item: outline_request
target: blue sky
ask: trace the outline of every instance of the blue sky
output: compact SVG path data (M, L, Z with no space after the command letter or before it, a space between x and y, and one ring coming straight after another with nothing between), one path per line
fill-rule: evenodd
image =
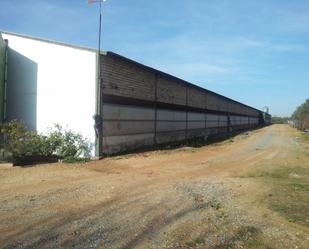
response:
M291 115L295 108L309 98L309 0L158 0L154 1L138 0L108 0L104 3L102 48L106 50L113 51L211 90L260 109L264 106L269 106L272 115ZM98 6L89 6L85 0L0 0L0 29L91 47L97 48Z

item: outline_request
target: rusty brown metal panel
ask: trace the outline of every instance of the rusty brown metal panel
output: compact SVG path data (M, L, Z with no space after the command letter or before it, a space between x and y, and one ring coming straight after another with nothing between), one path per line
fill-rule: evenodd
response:
M195 88L189 87L188 88L188 106L196 107L201 108L206 108L206 93Z
M175 80L171 80L165 77L160 77L158 78L157 87L157 100L160 102L175 104L182 105L186 105L186 87Z
M143 70L133 64L131 64L116 57L108 56L101 56L102 70L101 76L103 80L101 85L103 94L109 94L119 96L130 97L140 99L149 100L153 101L155 97L154 91L155 83L155 75L149 71Z

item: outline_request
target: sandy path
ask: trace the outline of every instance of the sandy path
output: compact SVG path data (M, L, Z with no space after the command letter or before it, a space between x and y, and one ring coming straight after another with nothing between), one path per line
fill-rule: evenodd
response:
M256 201L268 188L239 177L250 170L274 163L293 163L296 155L302 147L295 140L295 131L287 126L275 125L235 137L232 142L225 142L197 149L189 148L165 151L158 151L107 159L83 165L71 165L55 164L26 168L0 169L0 248L216 248L227 248L235 232L254 227L263 232L263 240L273 248L305 248L307 228L290 225L264 207L257 207ZM203 241L198 241L193 239L203 237Z

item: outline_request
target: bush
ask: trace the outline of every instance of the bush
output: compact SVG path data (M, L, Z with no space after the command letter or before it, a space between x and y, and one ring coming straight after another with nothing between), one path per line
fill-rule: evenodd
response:
M90 143L81 134L68 130L63 129L60 125L56 125L48 131L47 135L39 134L34 130L28 131L23 123L14 120L1 126L1 134L4 141L1 145L1 149L10 155L7 159L15 164L28 164L29 162L52 161L56 159L64 159L69 158L72 162L72 158L90 158Z
M72 130L64 130L61 126L56 124L53 129L50 129L48 136L48 143L55 154L56 154L61 158L89 158L90 156L91 149L89 141L82 136L81 134L73 132Z
M46 140L43 136L39 136L35 131L27 131L23 124L16 121L12 121L1 126L1 133L5 142L1 146L3 150L7 152L6 154L9 155L7 159L15 163L21 160L26 157L30 157L47 156L51 155L51 153L47 152L44 145L45 145L44 141Z

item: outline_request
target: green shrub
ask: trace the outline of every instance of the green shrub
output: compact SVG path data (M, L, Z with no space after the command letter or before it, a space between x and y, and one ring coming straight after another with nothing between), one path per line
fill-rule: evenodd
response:
M71 158L89 158L91 149L89 141L80 134L72 131L63 129L60 125L54 125L46 135L40 134L33 130L28 131L23 123L13 120L13 121L6 123L1 126L1 135L4 141L1 145L1 149L5 151L10 155L8 160L18 164L22 164L28 161L38 161L58 158L59 159L67 159L74 160Z
M1 133L4 139L4 143L2 144L2 148L9 153L12 161L18 160L21 158L28 156L51 155L51 153L45 151L44 141L44 137L39 135L33 130L27 131L24 124L15 120L5 124L1 128Z
M73 132L72 130L64 130L61 126L56 124L52 130L51 128L48 134L49 145L50 145L52 150L61 158L78 158L80 157L89 158L90 156L91 149L89 141L82 136L81 134Z

